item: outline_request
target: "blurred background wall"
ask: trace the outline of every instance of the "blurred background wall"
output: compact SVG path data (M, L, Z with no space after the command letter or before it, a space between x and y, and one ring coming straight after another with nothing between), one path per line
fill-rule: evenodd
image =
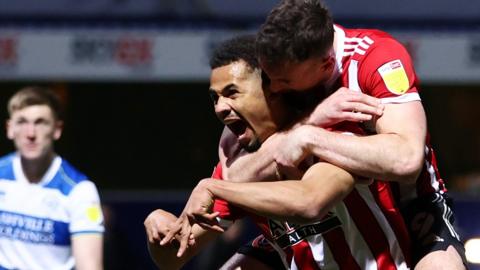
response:
M202 178L209 176L217 160L217 143L222 127L216 119L207 93L209 72L208 59L212 49L219 41L236 34L256 31L268 12L279 1L163 0L85 0L81 1L61 0L0 0L0 118L6 119L6 101L14 91L25 85L38 84L53 87L62 97L66 106L66 128L57 150L91 178L99 188L110 220L112 236L107 247L113 255L125 252L131 256L132 265L109 262L108 269L152 269L145 250L142 221L151 210L160 207L179 212L190 189ZM466 239L480 236L480 222L478 217L480 184L480 2L467 0L381 1L328 0L327 2L337 22L347 27L378 28L388 31L403 42L412 55L422 85L421 94L427 114L433 145L438 155L441 172L457 201L458 224ZM0 141L0 152L6 153L14 149L6 138Z

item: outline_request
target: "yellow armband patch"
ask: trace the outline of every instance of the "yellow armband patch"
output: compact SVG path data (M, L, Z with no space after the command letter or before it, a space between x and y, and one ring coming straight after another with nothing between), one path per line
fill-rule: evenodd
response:
M401 95L405 93L409 88L409 82L408 77L404 68L400 60L395 60L385 64L381 66L378 70L388 90L393 93L397 95Z

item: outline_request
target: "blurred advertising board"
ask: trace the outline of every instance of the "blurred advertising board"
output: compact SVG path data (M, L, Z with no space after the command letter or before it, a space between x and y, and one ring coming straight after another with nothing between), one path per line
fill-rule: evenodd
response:
M187 31L91 29L36 30L28 29L0 29L0 80L50 80L105 81L193 81L208 80L209 73L208 60L212 49L216 43L240 32L219 30ZM417 72L423 83L459 83L468 84L480 82L480 33L457 33L401 32L393 34L403 42L413 57Z

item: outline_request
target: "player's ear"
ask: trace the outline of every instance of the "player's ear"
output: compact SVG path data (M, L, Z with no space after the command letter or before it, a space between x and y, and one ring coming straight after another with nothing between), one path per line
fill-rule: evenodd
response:
M11 120L9 119L7 119L5 124L6 128L7 138L9 139L13 139L13 132L11 124Z
M329 56L325 61L323 66L322 64L322 72L328 72L332 71L335 67L335 62L336 60L334 56Z
M63 129L64 123L63 121L59 120L58 119L55 123L53 138L54 136L54 140L58 140L61 137Z

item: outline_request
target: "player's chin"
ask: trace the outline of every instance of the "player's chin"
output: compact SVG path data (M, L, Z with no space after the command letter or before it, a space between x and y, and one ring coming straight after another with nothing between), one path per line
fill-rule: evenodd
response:
M46 155L42 149L22 149L21 151L20 149L20 154L22 157L23 158L27 160L36 160L40 159Z

